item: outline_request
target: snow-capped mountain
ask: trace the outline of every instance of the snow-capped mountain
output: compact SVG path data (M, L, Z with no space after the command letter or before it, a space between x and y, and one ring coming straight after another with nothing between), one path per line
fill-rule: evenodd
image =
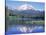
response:
M36 10L33 6L28 4L26 4L16 7L16 9L14 10L10 10L10 12L9 10L10 14L17 15L15 14L20 15L24 15L35 16L41 16L42 15L43 16L45 12L43 11Z
M18 10L29 10L36 9L31 5L27 4L23 4L25 5L22 5L16 8Z

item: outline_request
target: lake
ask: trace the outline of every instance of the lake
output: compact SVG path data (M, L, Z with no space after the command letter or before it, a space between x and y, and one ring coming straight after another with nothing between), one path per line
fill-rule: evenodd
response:
M31 33L37 33L44 32L44 26L42 25L34 25L36 26L30 25L18 25L20 24L16 25L9 26L6 32L6 34L20 34Z

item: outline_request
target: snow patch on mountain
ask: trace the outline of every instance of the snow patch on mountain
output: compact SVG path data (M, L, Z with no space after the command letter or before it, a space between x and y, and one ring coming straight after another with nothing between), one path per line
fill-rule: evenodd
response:
M35 10L35 8L31 5L27 4L23 4L25 5L22 5L16 8L18 10Z

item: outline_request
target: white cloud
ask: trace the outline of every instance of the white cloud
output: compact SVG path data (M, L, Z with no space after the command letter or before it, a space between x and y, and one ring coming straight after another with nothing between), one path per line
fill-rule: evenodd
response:
M45 0L10 0L13 1L23 1L34 2L45 2Z

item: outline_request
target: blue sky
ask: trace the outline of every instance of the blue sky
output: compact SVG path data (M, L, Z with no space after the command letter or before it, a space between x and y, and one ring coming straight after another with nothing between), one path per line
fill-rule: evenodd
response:
M27 2L21 1L10 1L6 0L6 5L10 8L14 9L18 6L20 6L24 4L28 4L32 5L35 9L40 10L44 10L44 6L45 4L41 2L29 2L25 1Z

